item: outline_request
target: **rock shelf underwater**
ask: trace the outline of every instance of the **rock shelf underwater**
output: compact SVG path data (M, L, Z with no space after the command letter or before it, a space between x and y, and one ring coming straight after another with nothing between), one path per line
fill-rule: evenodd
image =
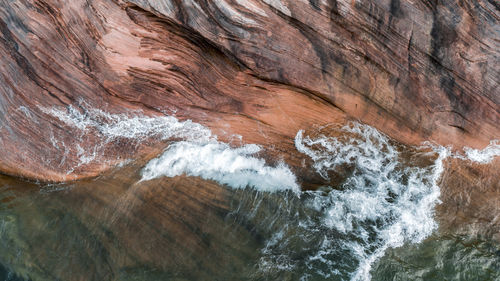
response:
M499 6L492 1L445 0L439 1L361 0L357 1L221 0L157 1L143 0L0 0L0 281L41 280L500 280L500 167Z

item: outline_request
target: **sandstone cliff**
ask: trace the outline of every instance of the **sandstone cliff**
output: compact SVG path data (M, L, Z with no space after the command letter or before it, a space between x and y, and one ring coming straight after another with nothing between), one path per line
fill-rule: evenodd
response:
M429 139L443 145L481 147L500 135L499 49L500 11L496 1L435 1L365 0L361 1L221 0L214 1L84 0L65 1L51 0L2 1L0 11L0 172L35 179L61 181L96 175L116 163L118 158L132 158L154 152L165 145L154 139L137 144L126 140L107 143L99 150L101 161L82 161L83 153L91 151L102 140L97 129L83 134L48 112L50 108L75 108L80 117L88 115L88 108L99 108L111 114L116 114L140 110L145 116L174 115L182 120L190 119L206 126L226 142L235 134L241 135L243 142L262 144L270 155L283 158L298 170L300 166L293 152L293 138L298 130L331 123L342 124L349 119L358 119L407 144L417 144Z

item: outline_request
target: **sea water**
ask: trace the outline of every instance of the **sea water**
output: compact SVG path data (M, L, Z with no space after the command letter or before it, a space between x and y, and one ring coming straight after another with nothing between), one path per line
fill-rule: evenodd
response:
M295 136L295 148L311 164L309 168L328 183L314 191L303 191L291 169L283 162L271 165L259 156L263 149L255 144L232 145L220 141L205 127L190 121L180 121L172 116L145 116L140 112L113 114L94 108L70 106L66 108L43 108L42 111L57 118L63 125L71 127L80 133L71 144L48 132L47 137L55 147L77 147L79 156L75 167L98 161L104 161L105 145L118 145L124 140L140 143L151 139L166 141L175 138L160 155L138 169L138 179L132 186L146 186L182 176L196 177L219 184L223 188L229 189L231 207L220 215L223 221L204 228L220 231L221 238L234 243L241 239L241 247L252 253L244 258L234 256L234 264L242 264L241 280L371 280L399 276L393 271L387 272L384 258L387 254L403 256L396 249L411 249L411 253L423 253L429 243L459 256L460 243L448 238L441 243L434 238L438 227L434 212L440 196L438 181L444 169L443 160L450 156L486 163L500 154L499 143L494 141L484 150L465 149L465 155L453 154L449 149L430 144L414 147L402 146L372 127L357 122L335 129L333 133L308 135L300 129ZM472 269L483 268L486 276L497 276L494 269L500 259L495 256L495 246L486 246L481 255L492 257ZM50 241L53 235L67 232L72 223L70 217L65 227L45 227L35 223L26 231L39 233ZM233 229L246 228L251 239L234 238ZM72 241L66 253L80 256L78 241ZM76 183L71 186L58 187L56 192L65 192L60 197L70 196L72 188L80 184ZM20 204L6 210L3 218L12 218ZM98 138L98 142L87 148L88 134ZM42 201L56 209L57 204L50 203L51 194L44 196ZM97 243L101 238L92 236L84 248ZM5 238L15 234L5 227L0 233ZM25 255L30 255L28 248L19 246ZM406 269L401 280L408 278L410 270ZM472 255L462 254L461 259L466 260ZM341 173L342 177L331 177L332 173ZM66 198L59 203L63 205L71 200ZM109 267L113 268L114 260L108 260ZM187 204L183 212L191 212ZM427 264L428 270L438 270ZM226 254L231 256L232 246ZM45 207L38 212L45 213ZM168 232L162 235L176 235ZM127 250L118 248L118 252Z

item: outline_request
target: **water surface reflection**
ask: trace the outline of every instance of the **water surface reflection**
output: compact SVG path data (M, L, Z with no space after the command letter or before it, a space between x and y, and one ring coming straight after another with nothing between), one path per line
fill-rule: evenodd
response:
M32 183L0 175L0 264L6 265L0 269L0 280L16 281L21 280L6 270L12 270L19 276L33 280L268 280L347 280L351 277L345 274L325 275L330 269L325 262L309 263L304 262L319 250L326 235L340 243L346 238L325 229L312 229L300 223L309 218L321 218L321 213L304 206L309 196L298 196L292 192L267 193L248 189L235 190L193 177L164 178L139 183L141 164L127 166L95 179L64 184L51 185ZM373 280L500 280L500 246L495 242L471 236L457 236L440 230L421 244L408 244L400 248L389 250L385 256L375 264L371 273ZM349 258L349 253L340 250L327 257L341 270L352 271L357 265ZM266 263L274 265L266 269ZM326 189L318 192L328 193Z

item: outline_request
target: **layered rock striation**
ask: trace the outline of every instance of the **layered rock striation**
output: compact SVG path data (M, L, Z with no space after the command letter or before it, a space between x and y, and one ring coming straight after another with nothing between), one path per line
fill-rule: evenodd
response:
M83 0L68 1L46 0L22 0L13 2L3 0L0 10L0 172L40 180L63 181L96 175L114 165L121 159L152 155L166 145L154 138L138 143L125 138L105 143L98 127L81 133L81 126L72 126L52 110L75 110L73 123L89 116L89 108L98 108L110 114L141 114L145 116L174 115L181 120L189 119L208 127L224 141L230 141L235 134L242 135L242 142L262 144L271 159L282 158L298 171L302 165L293 146L293 138L298 130L326 124L343 124L350 119L356 119L375 127L404 144L417 144L429 140L458 149L464 146L481 147L500 136L499 49L499 6L493 1L375 1L371 0L357 1L219 0L215 1ZM99 154L99 162L85 159L92 150ZM101 122L98 116L91 122Z

